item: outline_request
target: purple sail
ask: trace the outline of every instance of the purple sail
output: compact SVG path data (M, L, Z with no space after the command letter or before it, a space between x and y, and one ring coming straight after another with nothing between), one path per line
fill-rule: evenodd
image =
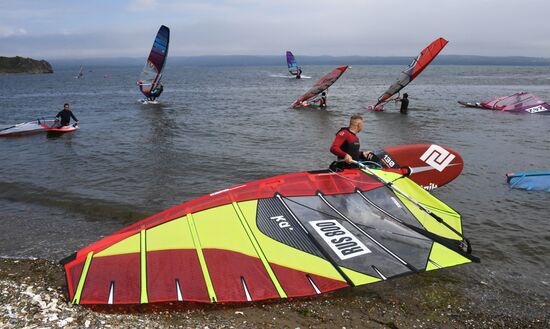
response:
M489 109L511 112L524 113L533 113L550 114L550 105L546 101L535 95L525 92L521 92L508 96L504 96L485 102L481 102L480 106L484 108Z
M300 67L298 65L294 56L291 51L287 51L286 54L287 64L289 71L292 75L297 75L298 71Z

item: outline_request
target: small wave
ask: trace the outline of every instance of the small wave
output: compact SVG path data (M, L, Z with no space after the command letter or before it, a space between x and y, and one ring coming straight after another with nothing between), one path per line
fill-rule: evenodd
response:
M18 260L36 260L38 259L37 257L27 256L29 257L18 256L0 255L0 259Z
M0 182L0 199L27 204L32 204L50 207L60 208L65 210L90 216L85 217L90 218L109 218L128 223L148 216L151 213L134 205L120 203L76 195L74 192L69 195L64 191L53 190L27 183L12 183Z

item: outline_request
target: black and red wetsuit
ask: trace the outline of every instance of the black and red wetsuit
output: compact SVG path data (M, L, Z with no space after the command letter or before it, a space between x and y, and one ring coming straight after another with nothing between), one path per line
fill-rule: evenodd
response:
M339 160L343 160L346 154L349 154L353 160L359 161L364 160L364 158L360 149L360 143L358 138L356 134L350 131L348 127L344 127L339 130L334 140L330 149L331 153L337 156Z
M349 154L353 160L358 161L368 160L363 156L363 152L360 151L360 144L359 139L356 134L350 131L348 127L342 127L338 132L331 146L330 151L338 157L338 160L343 160L346 154ZM348 168L354 168L357 166L354 164L348 164L342 161L336 161L331 164L329 168L334 171L336 171Z

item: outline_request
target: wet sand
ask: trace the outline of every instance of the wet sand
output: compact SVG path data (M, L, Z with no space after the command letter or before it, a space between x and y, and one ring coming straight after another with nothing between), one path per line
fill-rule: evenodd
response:
M164 303L133 306L76 306L68 303L65 293L66 289L63 268L55 262L44 260L24 260L2 259L0 263L0 328L35 328L39 327L94 328L140 327L146 328L312 328L550 328L550 305L535 300L529 301L522 296L521 306L513 301L520 298L507 290L486 294L487 290L498 290L481 282L476 287L465 287L456 268L408 276L377 284L341 290L309 298L241 304ZM473 288L480 295L499 295L500 302L469 299Z

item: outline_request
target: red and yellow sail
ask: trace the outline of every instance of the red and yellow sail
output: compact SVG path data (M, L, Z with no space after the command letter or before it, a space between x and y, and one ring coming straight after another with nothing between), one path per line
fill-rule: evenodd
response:
M457 265L478 260L458 247L464 242L460 215L407 178L393 172L377 171L378 175L411 195L443 219L441 223L383 184L380 179L358 168L336 173L325 171L296 173L260 180L224 190L187 202L154 215L82 249L63 261L65 268L70 300L76 304L131 304L173 301L240 302L313 295L341 288L377 282L401 275Z

